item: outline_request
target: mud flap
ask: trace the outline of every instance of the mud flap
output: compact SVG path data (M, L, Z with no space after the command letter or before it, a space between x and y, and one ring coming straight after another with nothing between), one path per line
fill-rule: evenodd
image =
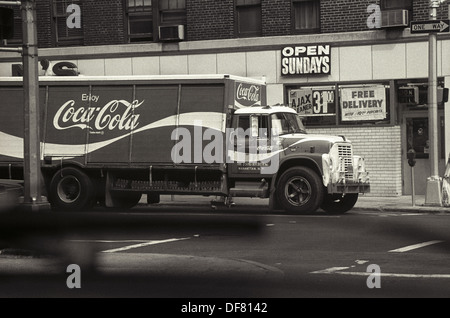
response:
M284 211L282 207L280 205L277 199L276 192L275 181L274 183L275 178L273 178L269 190L270 191L269 198L269 211L273 212L277 212Z
M106 175L105 192L105 207L114 207L114 204L112 199L111 190L113 187L113 179L111 176L109 171L108 170Z

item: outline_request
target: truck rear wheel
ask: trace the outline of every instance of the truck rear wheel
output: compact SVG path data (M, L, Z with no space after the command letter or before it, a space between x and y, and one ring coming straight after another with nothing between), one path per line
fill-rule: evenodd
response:
M142 194L138 192L118 192L111 196L112 205L113 204L113 209L129 209L133 207L138 204L142 196Z
M358 193L350 193L343 196L339 195L337 198L335 195L328 195L324 198L324 202L322 203L321 207L326 213L331 214L343 214L352 209L356 203L358 199Z
M153 193L149 192L148 194L147 192L147 203L150 204L156 204L160 202L160 194L158 193Z
M85 210L93 206L95 193L91 179L81 170L73 167L67 167L61 169L54 174L50 183L49 199L51 204L54 209L68 211Z
M281 176L278 182L277 193L277 198L281 206L288 212L297 214L312 213L318 209L323 198L323 186L320 177L312 169L305 167L294 167L285 171Z

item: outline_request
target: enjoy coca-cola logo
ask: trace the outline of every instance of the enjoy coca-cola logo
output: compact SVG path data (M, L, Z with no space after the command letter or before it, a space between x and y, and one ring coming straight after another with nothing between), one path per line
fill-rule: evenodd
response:
M134 130L139 124L138 120L140 115L134 113L134 110L140 106L144 101L135 100L131 103L125 100L112 100L103 106L85 107L80 107L76 108L74 99L66 102L59 108L54 117L53 122L54 127L59 130L63 130L73 128L88 129L92 131L115 130L113 129L124 130Z
M236 100L238 101L242 104L246 106L250 106L260 102L260 87L257 85L247 84L243 83L239 83L236 90Z

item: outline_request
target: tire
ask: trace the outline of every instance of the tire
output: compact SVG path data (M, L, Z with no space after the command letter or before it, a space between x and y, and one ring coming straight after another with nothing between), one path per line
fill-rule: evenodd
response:
M318 174L310 168L304 167L294 167L285 171L281 176L278 182L277 190L277 198L279 203L284 210L290 213L300 214L311 213L315 212L319 207L323 199L324 191L322 181Z
M81 170L73 167L67 167L61 169L54 174L50 183L49 200L54 210L71 211L85 210L91 207L94 203L95 193L93 184L90 178Z
M356 203L358 199L358 193L350 193L343 196L328 195L324 198L324 202L322 203L321 208L328 214L338 215L339 214L343 214L352 209Z
M156 204L160 202L160 194L156 193L150 193L152 192L148 193L147 194L147 203L150 204Z
M138 192L118 192L113 195L111 199L113 204L113 209L130 209L139 203L140 200L142 196L142 194Z

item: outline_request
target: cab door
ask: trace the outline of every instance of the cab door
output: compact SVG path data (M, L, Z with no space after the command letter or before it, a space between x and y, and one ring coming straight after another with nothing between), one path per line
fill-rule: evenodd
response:
M229 168L229 173L230 177L235 177L244 176L249 177L253 176L257 177L261 177L261 167L268 166L271 162L267 163L265 159L270 157L271 147L271 143L269 135L269 122L268 115L246 114L235 115L233 122L232 129L227 138L228 142L227 149L227 157Z

